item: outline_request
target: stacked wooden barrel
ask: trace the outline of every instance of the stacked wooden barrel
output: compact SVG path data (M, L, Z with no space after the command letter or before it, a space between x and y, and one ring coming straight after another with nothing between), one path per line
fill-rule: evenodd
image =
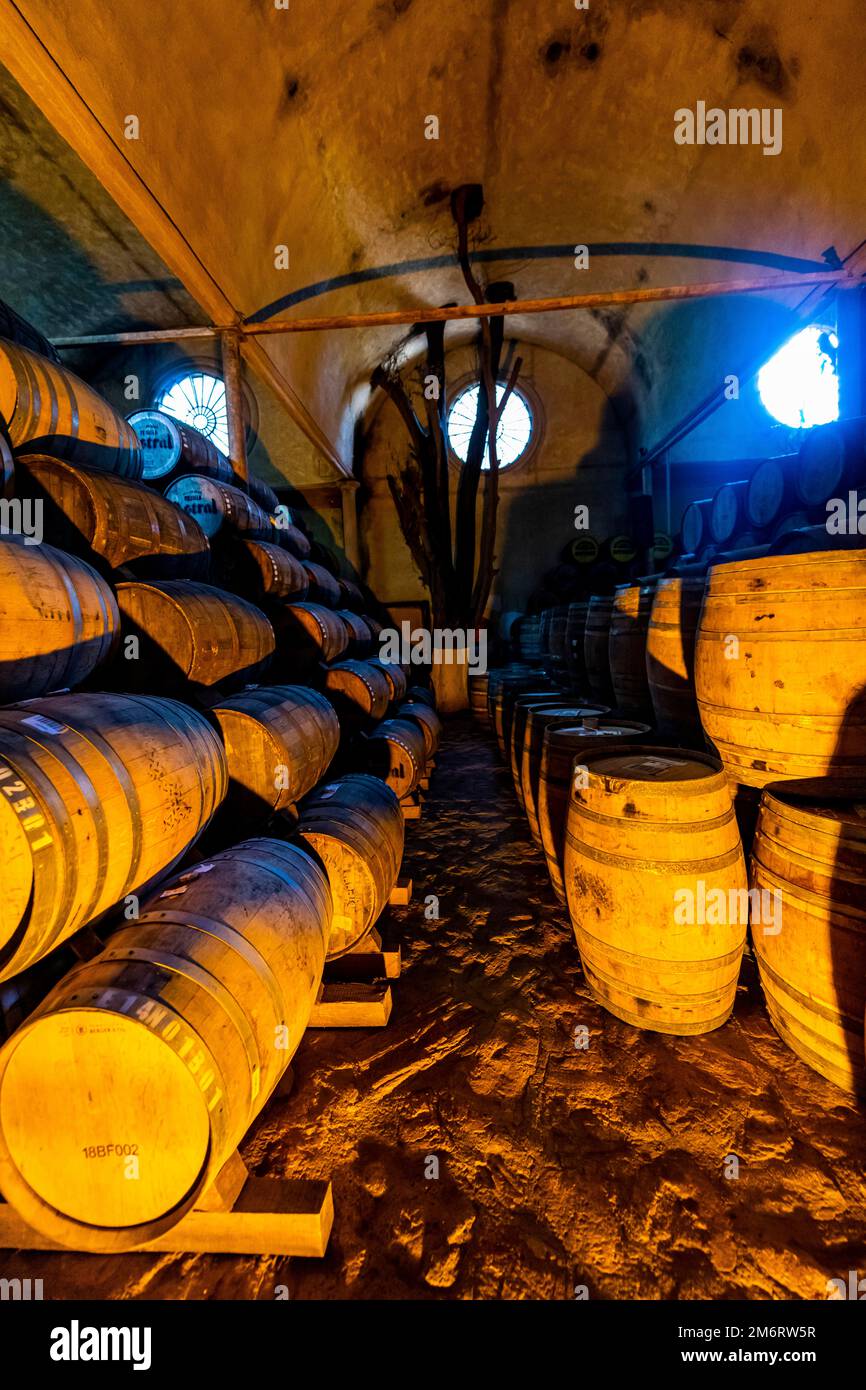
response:
M333 900L333 915L327 943L327 955L330 960L346 953L360 942L379 918L396 883L403 855L404 825L397 794L379 778L363 774L351 774L317 788L299 806L298 833L319 857L327 872Z
M286 1070L307 1025L321 979L331 928L332 902L328 879L316 859L297 846L263 838L242 843L164 885L137 922L116 932L101 954L72 970L0 1051L0 1187L28 1223L52 1239L79 1249L106 1252L132 1249L171 1228L191 1207L234 1150Z
M108 574L118 572L144 579L208 578L211 550L206 536L192 517L144 485L43 455L22 455L17 461L18 495L39 502L47 509L52 538L62 549L90 561Z
M4 890L0 898L0 979L17 972L132 893L137 893L187 851L221 802L227 789L227 767L222 745L203 715L172 700L125 695L81 694L49 697L0 710L0 858L4 866Z
M6 703L38 696L57 689L77 687L110 658L117 646L121 622L115 597L108 585L86 562L46 545L28 545L23 538L0 536L0 701Z
M23 346L0 339L0 417L5 421L10 443L15 453L43 453L135 480L142 475L141 450L134 430L102 397L66 368Z
M142 690L179 689L185 685L235 687L253 682L266 671L275 648L274 630L263 613L247 601L212 586L179 580L147 583L135 581L117 584L116 594L122 622L123 647L115 663L116 674L122 685Z
M241 488L209 442L177 422L139 420L143 446L109 405L56 363L0 343L0 407L11 427L0 431L0 488L33 508L34 535L0 536L0 967L0 1188L28 1222L53 1240L96 1252L133 1248L167 1230L196 1203L272 1092L302 1036L322 980L324 961L361 943L392 894L403 853L404 796L429 773L441 731L432 695L419 686L408 700L406 671L373 655L381 625L363 610L375 597L332 573L336 562L292 524L269 487L252 479ZM382 773L324 782L336 757L357 758L369 748ZM277 836L237 844L239 822ZM101 937L104 951L68 973L73 954L89 957ZM333 697L347 700L342 729ZM23 1008L6 1005L19 986Z
M331 703L321 694L301 685L252 688L212 706L226 752L229 780L226 811L264 818L299 801L324 776L336 753L340 735L339 721Z

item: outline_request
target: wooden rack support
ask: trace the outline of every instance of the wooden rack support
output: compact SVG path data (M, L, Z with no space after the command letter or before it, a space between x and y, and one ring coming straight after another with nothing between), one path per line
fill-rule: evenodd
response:
M325 1255L334 1219L333 1195L330 1181L260 1178L250 1175L239 1153L235 1152L203 1195L196 1209L158 1238L136 1248L131 1254L145 1251L293 1256L319 1258ZM0 1200L0 1249L59 1251L70 1249L31 1229L11 1206Z

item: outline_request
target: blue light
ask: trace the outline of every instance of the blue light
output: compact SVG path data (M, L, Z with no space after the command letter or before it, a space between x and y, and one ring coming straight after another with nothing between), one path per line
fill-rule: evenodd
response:
M836 420L839 415L839 391L836 361L838 345L837 334L827 326L811 325L796 334L761 368L757 378L757 386L763 405L781 423L794 428L809 428Z

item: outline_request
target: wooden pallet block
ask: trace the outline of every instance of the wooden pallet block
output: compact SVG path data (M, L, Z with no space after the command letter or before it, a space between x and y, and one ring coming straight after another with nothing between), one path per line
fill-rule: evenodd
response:
M404 820L417 820L421 819L422 812L421 807L421 798L417 791L407 795L400 800L400 807L403 814Z
M325 982L338 981L368 982L378 979L396 979L400 977L402 965L400 946L385 948L381 935L376 927L372 927L361 941L356 943L347 953L325 964Z
M403 877L398 879L388 899L388 906L394 907L399 906L408 906L411 901L413 889L413 881L411 878Z
M385 1026L390 1016L392 1005L391 985L381 981L372 983L348 982L323 982L309 1021L309 1028L364 1028Z
M326 1252L334 1217L333 1192L329 1181L260 1178L252 1176L236 1151L201 1198L197 1207L163 1235L128 1252L208 1253L322 1257ZM70 1249L33 1230L8 1203L0 1201L0 1249L59 1251Z

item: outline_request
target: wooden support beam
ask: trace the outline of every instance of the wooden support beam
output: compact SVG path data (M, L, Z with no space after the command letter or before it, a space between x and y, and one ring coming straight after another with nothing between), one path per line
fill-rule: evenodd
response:
M746 279L668 286L592 292L580 295L441 307L419 306L405 310L311 317L232 325L242 334L246 350L250 352L255 338L293 333L397 326L577 310L727 296L749 293L769 293L811 287L857 286L859 282L847 272L830 271L809 275L784 275L769 279ZM53 339L56 348L72 348L102 344L157 343L212 336L226 332L228 326L134 331Z
M321 428L267 352L264 346L248 335L241 324L241 344L243 356L256 374L269 388L320 453L332 464L341 477L351 477L350 468L342 459L336 447Z
M221 334L222 366L226 395L229 453L229 459L236 475L248 489L249 477L246 443L246 425L242 384L242 374L239 335L236 331L228 331Z
M357 500L356 496L359 483L354 479L346 479L340 483L343 530L343 549L347 558L356 571L361 571L361 562L358 529Z

